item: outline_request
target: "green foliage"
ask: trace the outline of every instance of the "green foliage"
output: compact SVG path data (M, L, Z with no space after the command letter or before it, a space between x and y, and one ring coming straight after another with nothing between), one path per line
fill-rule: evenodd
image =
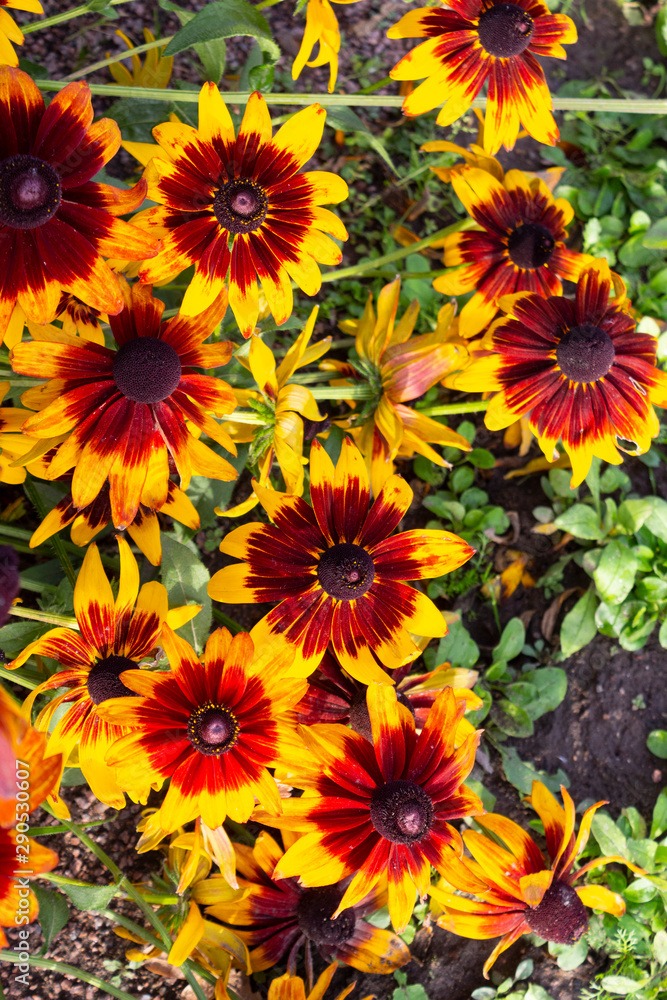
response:
M513 975L499 982L497 986L485 986L472 991L471 1000L520 1000L553 1000L550 994L542 987L532 982L526 983L534 971L534 963L532 959L524 959L518 965Z

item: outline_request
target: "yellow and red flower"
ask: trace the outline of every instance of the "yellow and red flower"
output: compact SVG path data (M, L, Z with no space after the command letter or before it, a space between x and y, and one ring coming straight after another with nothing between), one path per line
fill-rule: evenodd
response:
M211 830L221 826L227 816L240 823L248 821L257 799L275 809L281 808L277 787L267 768L276 764L285 753L303 752L295 733L293 707L304 693L305 681L277 678L286 663L269 658L270 666L254 653L253 642L245 632L232 637L226 629L217 629L208 639L202 665L193 648L166 627L160 638L172 670L153 674L136 671L123 674L122 683L141 697L108 703L104 708L106 718L127 724L131 730L109 751L108 762L118 768L119 782L129 793L148 784L162 785L169 777L171 783L159 810L148 820L143 836L151 836L154 831L169 833L199 816Z
M498 814L490 813L475 819L494 839L471 829L462 836L473 858L463 857L446 876L451 885L478 898L464 898L437 886L431 887L431 894L444 913L437 920L439 925L461 936L478 939L502 937L483 966L485 978L498 956L525 933L533 933L544 939L562 944L574 944L588 928L587 906L617 915L625 913L625 903L619 895L600 885L574 887L574 883L589 870L611 862L619 862L641 874L641 870L620 856L597 857L575 871L573 866L587 843L594 814L606 802L599 802L586 810L575 841L575 806L567 790L561 785L564 809L542 782L534 781L529 801L542 820L547 844L548 861L529 835L514 822Z
M313 68L329 64L330 70L328 92L332 93L336 82L338 67L338 55L341 43L340 33L336 16L329 0L308 0L306 12L306 25L300 48L292 66L292 79L296 80L306 65ZM317 56L309 62L314 48L319 42L319 50ZM346 4L358 2L358 0L332 0L337 3Z
M123 55L119 55L119 61L109 64L109 71L116 82L124 86L129 86L155 88L166 88L169 82L173 67L173 57L163 57L166 45L153 48L146 52L143 64L138 54L133 53L131 57L132 73L123 64ZM124 41L128 49L135 49L135 42L122 31L118 30L114 33ZM155 41L155 36L149 29L144 27L143 32L145 43L151 43ZM111 53L106 52L108 59Z
M9 927L16 929L18 916L26 916L28 924L37 919L39 908L37 898L30 888L20 884L17 874L17 859L22 857L25 841L29 840L29 852L25 856L29 861L29 873L26 877L31 878L53 869L60 859L56 853L23 834L17 833L14 829L0 828L0 948L8 948L8 942L2 927Z
M112 769L105 762L106 753L113 742L129 730L124 722L110 722L101 717L99 708L108 698L125 698L133 693L118 679L121 672L135 666L157 647L161 630L168 620L177 628L190 619L199 609L197 605L168 611L167 591L161 583L149 582L139 589L139 569L127 542L118 537L121 565L118 594L115 600L95 544L89 547L75 586L74 605L79 631L61 627L49 631L29 645L8 665L8 669L17 669L34 654L56 659L64 667L32 691L25 703L25 710L30 710L37 696L61 688L67 689L51 700L38 714L35 727L46 733L59 707L66 707L49 736L46 753L50 756L61 754L65 763L74 764L80 768L97 798L115 808L123 808L125 798ZM144 789L145 795L150 788L150 782Z
M150 287L138 285L131 287L121 278L125 308L109 319L117 350L46 329L41 340L17 345L11 355L14 371L52 379L48 383L23 393L22 402L38 411L24 425L25 432L41 439L66 434L49 464L45 477L55 480L73 468L72 503L79 509L89 507L108 482L112 521L119 530L132 524L141 503L159 510L168 500L170 460L179 474L182 488L187 489L192 474L225 480L236 479L237 470L197 438L190 428L194 427L234 453L236 448L226 432L208 413L228 414L236 405L232 391L225 381L196 373L195 368L212 368L225 364L231 356L231 343L202 344L225 313L225 295L196 318L179 315L161 324L164 303L152 297Z
M390 931L377 928L362 919L386 904L386 890L376 886L363 900L331 919L345 892L346 884L311 889L301 886L296 878L274 880L271 875L285 853L267 831L261 831L253 848L237 843L236 850L240 889L245 890L242 896L209 906L205 913L230 925L249 948L250 964L253 972L262 971L285 960L289 971L295 972L299 952L304 945L308 978L312 979L311 942L326 961L339 961L366 973L390 973L410 961L410 952L404 943ZM282 838L287 849L299 838L285 831ZM206 902L207 883L201 883L197 894L201 901ZM208 881L215 887L216 877Z
M323 971L312 989L309 983L309 991L307 995L304 980L288 973L271 980L268 991L268 1000L322 1000L338 967L335 961ZM335 1000L345 1000L355 987L356 983L352 982L336 995ZM372 1000L372 995L362 999L364 1000Z
M479 228L447 236L444 241L444 262L446 266L464 265L451 273L435 279L432 287L448 296L475 292L460 312L459 331L466 338L481 332L495 317L501 296L526 291L546 296L562 294L562 279L576 281L584 267L593 263L593 257L566 248L564 241L567 236L566 227L573 218L573 208L564 198L555 199L543 179L526 176L521 170L509 170L500 181L491 172L478 168L466 168L451 173L452 187Z
M13 9L42 14L43 9L39 0L0 0L0 65L18 66L18 57L12 46L12 43L22 45L24 41L24 34L6 11L9 9Z
M594 455L613 465L623 462L619 449L637 455L646 452L660 428L653 406L667 407L667 375L656 367L656 339L636 330L636 320L624 309L625 294L623 289L616 300L610 302L611 276L605 261L597 261L580 275L574 300L556 296L546 298L530 293L519 294L507 302L508 317L497 321L488 336L488 349L478 353L477 358L452 380L456 388L482 392L500 390L491 400L484 420L490 430L501 430L525 415L548 462L557 459L556 444L560 437L572 464L572 487L578 486L586 477Z
M22 465L14 463L21 462L40 442L36 439L22 433L22 428L26 420L32 416L32 412L15 406L11 407L0 407L0 483L14 485L24 483L26 476L26 469ZM0 403L10 388L10 381L0 382Z
M343 254L326 232L343 241L348 235L339 218L321 205L343 201L348 191L345 181L333 173L321 171L298 173L320 144L326 113L317 103L294 114L273 137L270 115L265 100L258 92L250 95L238 136L216 85L204 84L199 99L199 129L172 122L159 125L152 131L161 149L146 169L149 197L159 204L135 217L134 222L160 237L162 245L157 257L143 264L139 272L142 281L159 282L173 277L194 263L196 273L186 292L181 308L184 315L196 315L221 295L229 272L229 304L244 336L249 337L259 318L259 279L275 322L281 324L292 314L292 279L308 295L318 294L322 280L317 263L337 264Z
M573 21L565 15L552 13L540 0L449 0L444 8L423 7L409 12L387 32L389 38L426 38L391 70L390 76L398 81L428 78L407 96L403 104L403 114L414 116L429 111L446 101L445 107L438 114L437 123L444 126L452 124L465 113L487 82L488 91L484 133L485 150L493 155L503 144L508 149L513 148L522 123L531 136L548 145L554 145L559 135L552 113L552 101L543 71L535 55L566 59L563 45L575 42L578 36Z
M0 66L0 257L5 263L0 281L0 341L4 336L17 303L30 321L46 325L56 316L62 291L71 293L99 311L115 314L123 308L123 298L115 275L103 260L102 255L137 260L153 256L157 249L155 238L116 217L138 208L147 193L144 180L128 191L90 180L113 157L120 145L120 129L110 118L95 123L88 84L73 81L53 97L47 109L39 89L27 74L8 66Z
M317 439L312 443L310 459L312 508L302 499L265 489L254 483L254 488L273 525L247 524L231 531L219 545L222 552L247 561L218 570L207 587L211 598L226 603L281 602L253 628L255 642L285 640L294 650L293 672L306 676L316 668L330 642L342 668L365 684L374 679L391 685L392 681L376 661L394 669L421 653L409 634L442 636L448 632L444 617L428 597L402 582L435 577L458 568L472 556L474 550L457 535L437 530L413 530L390 537L412 501L412 490L400 476L391 477L371 506L368 476L362 455L350 439L345 439L336 468Z
M415 901L415 888L423 898L430 888L431 864L444 875L462 852L462 839L450 821L484 812L479 798L462 784L472 768L481 733L474 733L455 748L456 727L465 706L456 700L450 688L443 691L436 700L419 736L411 712L397 701L394 688L371 683L366 697L374 742L338 724L299 728L312 757L312 763L296 761L287 776L290 783L308 790L308 795L283 801L283 815L274 818L259 812L258 819L265 824L304 833L277 864L273 878L298 878L305 886L328 886L353 876L333 916L359 903L385 876L388 881L388 906L394 929L401 934L410 919Z

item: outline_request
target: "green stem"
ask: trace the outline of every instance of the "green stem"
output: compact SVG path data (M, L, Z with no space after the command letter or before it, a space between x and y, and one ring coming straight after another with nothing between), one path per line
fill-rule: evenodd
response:
M316 400L346 400L350 399L359 400L367 400L375 398L377 394L376 390L369 385L362 385L314 387L309 390ZM335 373L331 372L332 377L335 377Z
M119 54L115 54L70 74L62 79L66 81L73 81L83 77L91 73L121 61L134 55L138 55L159 47L165 47L171 41L174 36L169 36L158 39L130 48Z
M10 609L10 614L17 617L73 629L79 631L79 626L77 620L69 616L59 615L31 608L23 608L17 605L13 605Z
M463 402L459 403L438 405L418 410L418 413L429 416L440 416L479 412L486 411L489 405L490 400L477 400L479 401Z
M388 254L369 260L360 262L354 265L326 272L322 276L322 282L330 282L349 277L355 277L359 275L374 271L420 250L428 248L435 242L443 239L450 234L469 228L474 224L473 220L465 218L442 229L417 242L413 243L406 247L402 247ZM419 275L423 278L424 274Z
M28 956L25 960L15 952L9 951L0 951L0 960L16 964L25 964L59 973L64 976L71 976L97 988L119 1000L137 1000L134 996L104 981L91 973L69 964L36 956Z
M20 574L19 579L20 589L40 593L48 592L49 593L57 593L57 587L29 578L22 574Z
M263 94L267 104L276 105L309 106L316 102L325 108L345 106L350 107L401 107L404 98L396 95L362 95L284 93L280 94ZM667 114L667 99L564 98L553 97L554 110L595 111L618 113ZM133 87L116 84L90 84L91 93L102 96L130 97L160 101L173 101L179 103L198 103L199 91L182 91L171 89ZM63 81L41 79L34 81L42 91L59 91L66 85ZM232 104L245 104L250 96L250 91L224 93L224 97ZM487 98L477 98L471 104L471 108L485 108Z
M229 629L232 634L237 634L243 631L243 626L228 616L218 609L214 607L212 610L213 618L218 622Z
M163 946L160 940L152 934L149 930L133 921L129 918L110 909L100 910L100 914L120 926L124 927L139 938L145 941L153 947L162 950Z
M60 562L67 577L73 588L75 587L77 578L73 566L65 549L63 543L58 534L54 534L49 540ZM48 512L43 503L38 490L31 478L27 478L23 484L26 495L36 510L41 520L44 520Z
M36 827L29 830L32 837L37 837L60 834L69 832L63 824L59 823L51 826ZM82 829L97 827L109 823L115 817L110 817L112 818L93 821L89 821L80 825Z
M9 670L2 666L0 666L0 677L1 677L19 686L32 690L36 687L38 682L33 682L22 676L15 671Z
M21 28L24 35L59 24L64 23L74 18L87 14L96 14L85 4L65 12L46 18L40 22L35 22ZM109 6L116 6L132 1L130 0L109 0Z

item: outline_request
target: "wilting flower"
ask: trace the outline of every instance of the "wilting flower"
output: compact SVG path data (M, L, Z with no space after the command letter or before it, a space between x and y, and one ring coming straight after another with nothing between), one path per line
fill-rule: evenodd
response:
M400 276L384 287L378 297L377 319L370 294L361 320L346 320L340 326L344 332L354 334L358 361L348 362L327 361L321 366L370 384L378 395L350 418L352 432L369 468L372 490L376 496L395 470L394 460L399 456L409 458L418 452L442 467L448 465L429 444L435 443L469 451L471 446L464 437L437 421L405 405L421 396L451 371L461 367L466 354L465 346L453 334L454 306L444 306L435 331L410 339L419 313L419 303L414 300L400 321L395 323L400 291Z
M251 371L259 390L235 389L235 395L238 406L251 406L264 421L262 425L242 423L239 412L234 412L234 420L225 424L235 442L252 442L250 450L250 462L259 466L258 480L261 486L268 487L274 457L280 467L288 494L302 496L304 481L303 451L304 435L304 420L319 422L324 419L310 390L305 386L289 382L297 369L317 361L329 349L331 337L309 346L318 311L315 306L303 330L277 368L274 354L259 336L251 338L247 357L238 356L238 360ZM216 508L216 514L228 516L240 516L254 507L259 501L254 492L246 501L226 511Z
M654 337L637 331L635 319L623 308L624 290L619 295L620 304L609 300L611 277L605 261L598 261L580 275L574 300L556 296L545 298L528 293L510 300L508 318L499 320L488 337L489 347L453 380L456 388L482 392L500 390L491 400L484 420L490 430L501 430L525 415L548 462L558 457L554 447L560 437L573 465L572 488L578 486L586 477L594 455L615 466L623 462L619 449L638 455L647 451L660 426L653 405L667 407L667 375L656 367L656 342Z
M470 337L480 332L494 319L501 296L526 291L546 296L562 294L562 279L576 281L583 268L593 262L592 257L565 248L566 228L574 214L572 206L563 198L555 199L543 179L526 176L521 170L510 170L499 180L488 171L477 168L468 168L451 174L451 183L457 195L480 228L450 235L444 239L444 262L446 266L465 265L453 272L435 279L433 287L449 296L475 292L462 309L459 319L459 329L462 336Z
M127 527L127 532L152 565L160 565L162 558L160 527L158 513L167 514L190 529L197 529L200 524L199 514L185 493L170 479L167 485L167 500L159 506L152 500L149 487L144 486L147 503L141 501L133 520ZM76 545L84 547L111 522L112 516L108 480L93 501L85 507L79 508L73 502L71 491L66 494L45 517L30 539L29 546L33 548L39 545L68 525L72 525L70 535L72 542Z
M229 272L229 304L244 336L249 337L259 315L259 280L276 323L281 324L291 315L293 304L291 279L309 296L318 293L322 281L317 263L338 264L343 254L325 232L345 241L347 233L339 218L321 205L343 201L348 191L345 181L333 173L316 171L299 174L300 168L311 158L321 139L326 113L317 103L296 113L272 138L271 121L266 102L258 92L250 96L237 138L231 118L215 84L204 84L199 99L199 128L173 123L160 124L152 131L162 150L147 167L148 196L159 204L135 217L134 222L160 237L163 246L154 260L143 264L139 272L142 281L157 282L172 278L194 263L196 273L185 294L181 308L184 315L196 315L221 295Z
M173 57L164 57L162 54L167 44L152 49L145 53L144 64L136 53L131 55L132 73L123 64L121 56L117 62L109 64L109 71L116 82L125 86L130 86L154 88L165 88L168 84L171 76L173 65ZM118 29L115 34L123 40L129 49L135 48L135 43L128 36ZM149 29L143 28L143 34L146 43L155 42L155 36ZM111 55L107 51L107 58Z
M18 57L12 46L12 43L22 45L24 41L24 34L7 12L8 8L42 14L43 9L39 0L3 0L0 4L0 65L6 64L14 67L18 66Z
M484 135L485 149L493 155L503 144L508 150L514 147L521 122L532 137L548 145L554 145L559 135L551 110L552 102L543 71L535 55L567 58L562 45L576 42L577 34L573 21L563 14L551 14L542 0L450 0L444 9L425 7L410 11L388 31L388 38L426 38L424 42L405 56L389 73L394 80L412 80L427 77L403 102L403 112L407 115L420 115L447 101L436 122L444 126L452 124L466 112L487 81L488 91Z
M587 906L620 916L625 912L625 904L619 895L600 885L591 885L574 888L574 882L590 870L613 861L624 864L636 872L643 872L620 856L597 857L574 872L573 866L587 844L594 812L606 802L599 802L586 810L575 842L575 806L566 789L561 785L564 809L541 782L534 780L529 800L544 824L548 861L529 835L514 822L498 814L490 813L475 819L494 839L469 829L462 836L473 858L464 857L446 876L451 885L478 898L464 898L437 886L431 887L431 894L445 913L437 919L439 925L461 936L478 939L503 936L483 966L485 978L498 956L525 933L533 933L544 939L562 944L574 944L588 928Z
M366 687L345 673L328 650L315 673L309 677L307 692L296 708L298 721L309 726L318 723L348 723L354 731L372 741L372 732L366 699ZM471 689L478 679L478 671L450 667L450 663L444 663L428 673L409 675L410 664L397 668L392 675L396 688L397 700L409 710L414 717L417 729L423 728L430 709L442 690L447 687L452 688L456 700L465 703L465 711L480 708L482 701ZM458 724L457 745L472 732L471 724L463 717Z
M202 664L191 646L165 627L160 640L171 665L171 671L151 674L136 671L123 675L122 683L142 696L106 705L106 718L127 723L131 731L112 747L107 761L118 768L119 782L130 794L149 783L160 787L168 777L172 780L159 810L149 818L144 835L160 830L167 834L199 816L211 830L221 826L227 816L239 823L248 821L257 799L277 810L280 806L277 785L267 769L299 745L294 732L293 706L303 694L305 682L278 676L280 663L274 662L268 668L256 654L250 637L243 632L233 638L226 629L217 629L208 639Z
M329 64L330 70L328 92L332 93L336 82L338 67L338 54L341 42L340 33L335 13L328 0L308 0L306 12L306 25L300 48L292 67L292 79L297 80L305 65L314 68ZM319 43L319 50L315 59L308 62L315 46ZM359 0L333 0L337 3L353 3Z
M37 687L26 700L25 707L28 711L39 694L66 687L65 692L56 696L39 712L35 725L38 730L47 732L57 710L62 706L66 708L49 735L47 755L62 754L64 762L78 766L98 799L115 808L122 808L126 800L112 770L104 761L107 751L113 741L129 731L125 721L110 722L100 716L99 708L108 698L125 698L133 693L120 680L120 673L135 666L158 646L161 630L167 621L179 628L199 610L199 606L176 608L169 613L167 591L161 583L151 582L139 587L139 569L127 542L118 537L121 565L118 595L115 600L96 546L92 544L87 551L75 585L74 604L79 632L63 627L52 629L30 644L8 665L8 669L19 668L33 654L54 658L64 667Z
M43 340L17 345L11 354L14 371L52 380L23 394L22 402L40 412L29 417L23 431L41 439L66 434L47 468L46 477L55 480L73 468L72 503L81 510L93 502L108 481L112 520L117 528L126 528L133 522L141 503L158 510L168 501L170 459L174 465L186 490L192 474L227 480L236 479L236 470L190 432L190 424L233 452L236 448L224 429L208 413L228 414L236 404L230 387L223 380L195 373L194 368L212 368L225 364L231 356L231 343L203 344L226 310L225 295L194 319L181 314L161 324L164 303L152 297L150 286L130 285L120 278L126 307L109 321L117 348L112 350L89 341L43 332Z
M216 572L207 587L211 598L226 603L281 602L254 627L253 637L258 644L281 638L293 647L294 671L305 676L316 668L330 642L342 667L357 680L393 683L376 661L394 669L421 653L409 634L443 636L448 630L442 614L427 596L402 582L439 576L459 567L470 558L474 550L458 536L439 530L412 530L390 537L412 501L412 489L398 475L389 479L371 506L368 477L362 456L351 440L345 439L336 468L317 439L312 444L310 458L312 509L303 499L264 489L254 482L255 491L274 524L243 525L226 535L220 546L222 552L246 560Z
M37 324L50 323L56 314L63 291L71 293L99 311L116 314L122 309L123 299L116 277L101 255L137 260L152 256L158 247L155 239L116 217L137 208L145 198L146 184L142 181L129 191L90 180L113 157L120 145L120 129L110 118L94 123L90 92L86 83L73 82L54 95L47 109L36 85L26 73L8 66L0 66L0 257L5 263L0 290L0 339L4 337L17 302L29 320Z
M388 906L394 928L401 934L410 919L415 901L415 889L424 897L430 888L431 864L443 875L462 852L462 840L449 821L484 812L479 798L462 784L472 768L481 733L474 733L456 749L454 735L465 706L456 700L450 688L443 691L436 700L419 736L411 713L397 701L395 690L387 685L371 684L366 695L374 742L340 725L325 725L299 728L313 761L296 761L287 780L308 790L308 795L283 801L283 814L276 819L259 812L258 819L265 824L306 833L287 851L276 867L273 878L298 877L304 886L328 886L354 875L333 916L358 903L386 876L388 880Z
M243 895L207 907L207 914L230 924L249 948L250 963L253 972L262 971L285 960L289 971L295 972L299 952L305 943L306 966L312 979L311 943L326 961L339 961L367 973L389 973L410 961L410 952L401 940L391 932L374 927L362 918L386 904L386 891L376 887L359 903L332 919L346 888L345 884L320 888L305 888L294 878L274 880L271 875L285 853L267 831L261 831L253 848L237 843L236 850L240 889L245 890ZM299 837L284 831L282 841L289 848ZM202 883L199 895L207 903L207 883ZM217 881L215 877L209 880L213 892Z

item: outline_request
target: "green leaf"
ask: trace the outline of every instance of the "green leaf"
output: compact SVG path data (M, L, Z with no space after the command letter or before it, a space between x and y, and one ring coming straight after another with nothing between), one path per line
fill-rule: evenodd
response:
M344 132L357 132L363 134L369 145L380 157L394 174L398 176L398 171L384 145L377 136L372 133L352 108L344 106L327 107L327 124Z
M652 945L653 954L658 962L661 966L667 964L667 931L661 930L655 934Z
M667 541L667 502L659 497L653 496L648 501L651 505L651 512L644 522L644 526L663 541Z
M58 884L61 890L67 895L78 910L85 911L97 911L106 909L109 903L120 890L116 884L104 885L96 885L85 883L59 881Z
M556 518L554 523L556 527L571 534L575 537L586 540L598 540L603 537L603 533L598 516L592 507L582 504L575 504Z
M625 836L607 813L597 812L593 818L591 829L603 855L620 855L625 858L630 859L630 854Z
M589 946L586 938L581 938L573 945L559 945L549 944L549 952L556 957L558 966L562 971L571 971L581 966L585 962L588 952Z
M600 982L603 989L610 993L624 995L630 995L636 993L645 986L648 981L647 977L643 977L639 980L632 979L626 976L616 975L609 975L603 977Z
M555 776L549 775L542 771L537 771L530 763L522 761L514 747L506 748L499 746L499 750L502 758L505 775L508 781L523 795L529 795L532 790L533 781L540 780L552 793L557 794L560 790L560 784L568 788L570 783L566 774L559 768Z
M39 904L39 913L38 918L44 939L42 951L46 952L56 936L65 926L69 919L69 908L65 899L59 892L47 889L33 881L32 887Z
M495 458L491 452L482 448L475 448L465 456L467 461L469 461L475 467L488 469L494 467L495 463Z
M661 218L656 221L644 235L643 240L644 246L648 248L663 249L667 249L667 218Z
M667 648L667 618L662 623L659 632L659 636L658 636L660 644L663 648Z
M622 603L632 590L638 568L638 562L633 552L621 542L614 539L605 547L593 577L598 591L603 600L616 604Z
M460 621L450 624L448 634L440 641L437 651L436 660L438 664L448 661L455 667L471 668L475 666L479 659L479 648Z
M652 510L652 506L650 500L640 499L630 499L622 502L618 510L618 523L630 534L635 534L643 525Z
M8 661L14 659L24 648L51 629L53 625L46 623L39 623L28 620L12 621L0 629L0 648Z
M492 705L490 714L491 718L502 731L515 738L525 738L531 736L534 731L533 723L524 708L506 699L502 699Z
M498 644L494 649L492 655L494 661L502 660L508 661L519 655L525 643L525 627L520 618L513 618L507 624L504 629Z
M201 561L200 555L195 547L183 544L172 539L169 534L162 534L162 582L167 589L170 607L196 603L202 605L202 610L189 622L178 630L179 634L189 642L198 652L202 649L209 634L212 617L212 607L211 600L207 593L207 585L211 576Z
M165 49L164 56L173 56L197 44L242 35L254 37L265 53L276 63L280 55L280 50L277 44L273 41L268 23L262 13L245 0L212 0L179 30Z
M537 689L537 698L529 704L524 706L530 718L534 721L547 712L554 711L563 700L567 691L567 674L562 668L552 667L546 667L523 673L521 679Z
M597 633L597 627L595 617L595 613L598 601L593 589L591 587L577 602L568 614L564 617L560 633L561 647L564 656L569 657L592 641Z
M661 759L667 759L667 731L663 730L652 730L647 737L647 747L650 752Z
M464 465L454 470L450 478L449 483L452 490L457 494L461 494L471 487L474 481L474 470L466 465Z
M659 795L653 810L650 834L650 839L656 839L663 836L667 828L667 788L664 788Z
M530 983L524 996L524 1000L553 1000L552 995L547 992L543 987L535 983Z

